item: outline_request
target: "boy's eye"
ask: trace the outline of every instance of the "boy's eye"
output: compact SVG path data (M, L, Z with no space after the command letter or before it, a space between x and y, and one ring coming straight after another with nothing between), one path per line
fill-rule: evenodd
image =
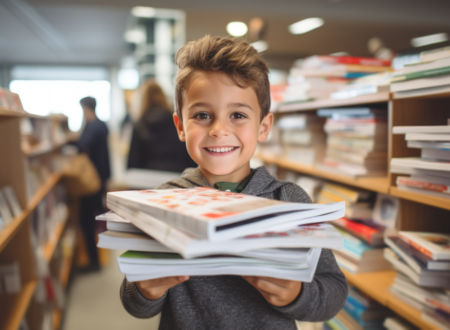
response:
M211 117L209 113L205 112L198 112L193 115L194 120L195 119L204 120L210 119Z
M243 113L237 112L235 112L230 116L234 119L243 119L248 117Z

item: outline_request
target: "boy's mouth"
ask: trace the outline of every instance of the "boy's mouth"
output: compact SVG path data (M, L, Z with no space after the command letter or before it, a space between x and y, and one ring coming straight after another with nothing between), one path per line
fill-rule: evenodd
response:
M224 147L205 147L204 149L208 152L219 154L228 153L233 151L239 148L237 147L228 146Z

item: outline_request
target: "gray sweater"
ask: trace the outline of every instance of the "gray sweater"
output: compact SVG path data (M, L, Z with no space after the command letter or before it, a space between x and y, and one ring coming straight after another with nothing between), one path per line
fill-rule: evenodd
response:
M296 300L287 306L281 307L274 306L267 302L257 290L239 276L196 276L172 288L161 298L157 300L150 300L141 295L135 284L124 279L121 287L120 294L123 305L127 311L135 317L144 318L152 317L161 312L161 317L159 329L258 329L297 329L294 320L313 321L323 321L331 318L343 307L347 294L347 284L344 276L337 266L335 259L330 250L323 249L319 261L313 281L309 283L303 283L301 291ZM311 202L309 196L296 184L288 182L281 182L272 177L263 166L256 170L242 193L280 200L295 202ZM185 170L180 177L165 184L159 188L185 188L197 186L210 186L197 168Z

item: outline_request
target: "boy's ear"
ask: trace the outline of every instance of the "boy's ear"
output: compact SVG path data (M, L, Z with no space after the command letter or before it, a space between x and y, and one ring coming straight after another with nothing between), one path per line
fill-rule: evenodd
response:
M178 136L180 140L180 141L185 142L185 134L183 125L182 121L175 112L173 115L173 119L175 126L177 130Z
M273 124L273 113L269 112L262 120L260 124L258 136L258 142L265 142L269 134Z

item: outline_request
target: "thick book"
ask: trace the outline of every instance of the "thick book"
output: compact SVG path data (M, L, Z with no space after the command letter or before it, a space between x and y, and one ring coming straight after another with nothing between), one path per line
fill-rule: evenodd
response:
M239 254L246 251L252 250L274 248L312 248L316 247L334 249L341 249L343 245L343 237L332 225L325 223L312 224L299 226L282 231L273 231L257 234L252 234L224 241L210 241L206 239L199 239L190 234L176 228L169 226L165 223L157 218L146 215L142 227L143 231L173 251L177 252L185 258L191 258L215 254ZM139 225L141 219L135 218Z
M396 235L386 235L385 240L386 244L396 253L415 271L419 273L424 269L433 270L437 270L450 271L450 261L443 260L441 261L433 260L429 257L419 251L411 246Z
M384 248L384 256L386 260L390 262L397 271L403 274L409 278L415 283L421 286L428 287L450 288L450 279L449 272L443 271L433 271L429 270L418 273L414 271L411 267L403 261L399 255L389 248Z
M283 279L306 282L310 282L313 278L322 249L313 249L312 256L310 262L304 263L286 263L249 258L231 257L224 257L220 256L190 259L184 259L177 254L171 253L144 252L128 251L118 257L118 262L120 270L130 282L146 280L157 278L173 276L202 276L225 275L256 276L266 276Z
M99 234L97 247L116 250L128 250L144 252L154 252L177 253L144 233L134 233L108 230ZM222 249L218 248L211 253L206 252L192 257L201 257L211 255L230 255L268 260L291 263L304 262L310 260L314 249L319 248L266 248L253 250L233 252L222 244Z
M450 235L445 233L418 232L416 231L399 231L398 236L403 240L409 244L413 247L429 257L434 260L450 260Z
M203 187L183 189L168 189L108 192L107 197L107 204L108 208L124 218L129 220L144 232L147 224L155 219L163 222L168 228L175 228L186 232L198 238L208 239L212 241L225 240L245 235L265 232L269 230L282 230L304 224L321 222L335 219L345 212L345 204L341 202L324 205L320 204L286 202L237 193L229 192Z

